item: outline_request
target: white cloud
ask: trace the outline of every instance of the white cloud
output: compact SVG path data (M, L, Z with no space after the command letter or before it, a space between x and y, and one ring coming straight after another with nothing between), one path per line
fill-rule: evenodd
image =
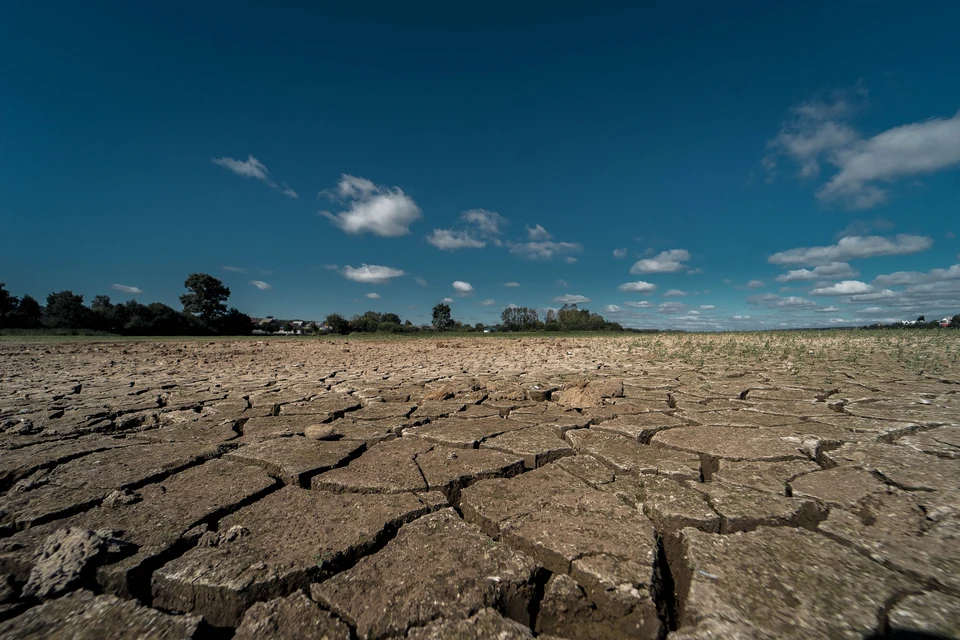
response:
M252 280L248 283L261 290L268 290L272 288L272 286L264 281L256 280Z
M622 258L626 257L627 253L627 249L625 248L618 248L613 251L613 254L615 258Z
M612 305L607 305L602 309L606 313L617 313L622 311L622 308L617 305L611 304Z
M226 271L240 273L247 273L247 269L230 266L223 266L222 269Z
M643 309L652 308L653 304L648 301L628 301L624 303L624 304L633 308L638 308Z
M454 281L452 284L453 288L457 291L460 296L467 296L471 295L475 292L473 287L470 283L463 281Z
M565 304L580 304L590 302L590 299L586 297L581 295L570 294L566 294L562 296L558 296L553 299L554 302Z
M834 313L840 311L840 308L832 306L815 309L816 312L821 313Z
M343 174L337 188L337 194L348 201L348 209L335 215L326 211L319 212L348 234L357 234L368 232L385 237L395 237L410 234L409 226L422 217L422 212L415 202L398 187L389 188L376 185L366 179Z
M682 271L685 267L682 263L690 260L690 255L688 251L683 249L673 249L675 250L664 251L653 258L641 259L634 264L630 271L631 274L655 273L666 273Z
M687 270L687 274L690 275L694 275L698 274L703 273L703 269L701 268L694 268L696 269L691 269Z
M859 272L851 268L850 265L844 262L831 262L829 264L818 266L811 270L805 269L791 270L784 274L777 276L776 281L781 282L808 281L827 279L844 278L853 278L858 276Z
M927 273L917 272L897 272L878 276L873 280L874 284L881 286L914 285L950 280L960 279L960 264L956 264L947 269L933 269Z
M114 284L110 287L113 289L125 293L134 294L138 294L143 293L143 290L138 287L119 284Z
M897 234L892 240L878 236L849 236L841 239L837 244L819 247L799 248L777 253L768 258L768 263L781 265L792 264L823 265L850 260L881 256L906 255L926 251L934 243L930 237L904 234Z
M537 259L542 259L546 260L562 254L582 251L582 245L578 243L544 241L546 242L531 242L512 245L510 252L532 260Z
M506 219L498 213L489 211L482 209L474 209L461 213L461 219L468 223L476 225L481 232L492 235L498 235L501 231L501 225L506 224Z
M405 272L401 270L379 265L372 265L363 264L358 269L346 264L341 273L345 278L358 282L373 284L379 284L387 282L393 278L404 276Z
M749 296L746 301L755 307L759 307L775 309L811 309L817 306L816 302L800 297L794 296L782 297L772 293Z
M937 118L895 127L866 140L858 141L835 152L830 160L840 171L816 193L820 199L828 201L840 200L856 208L868 208L886 200L887 192L869 183L879 181L890 182L905 176L931 173L960 164L960 111L949 119Z
M428 286L427 281L423 278L419 276L415 278L415 282L419 285L423 287L427 287Z
M482 248L486 246L485 242L472 237L465 231L457 231L445 229L434 229L432 233L426 237L428 243L442 250L454 250L464 248Z
M681 290L676 289L668 290L662 294L665 297L679 297L686 296L689 294Z
M578 262L577 258L571 256L567 256L564 260L567 264L574 264Z
M700 305L700 309L703 310L713 310L715 309L715 305Z
M568 287L568 283L564 280L563 279L559 279L555 281L555 286L559 287L564 288Z
M845 280L830 286L813 289L809 294L816 296L835 296L861 294L869 293L873 291L874 287L864 282L853 280Z
M889 289L883 289L883 290L870 293L859 294L850 296L850 301L855 302L869 302L881 300L886 300L898 297L899 293Z
M528 240L536 242L550 240L552 236L544 227L538 224L531 228L530 226L525 227L528 234Z
M659 305L658 312L664 314L679 314L684 313L688 310L685 304L678 302L666 302Z
M298 194L294 190L284 183L281 183L281 190L283 194L289 197L294 199L298 199Z
M377 293L372 292L366 294L366 297L370 299L379 299L382 297Z
M478 303L482 306L491 306L495 304L495 300L493 299L486 299Z
M339 266L336 264L325 264L321 267L326 270L331 270L335 271L339 270Z
M506 287L520 287L521 285L517 282L508 282L503 284Z
M638 292L642 293L651 292L657 289L657 285L643 281L636 281L622 284L617 288L622 292Z
M448 304L450 304L454 303L454 299L449 297L445 297L444 299L443 297L442 303L450 305Z
M750 280L745 286L750 289L755 289L760 288L764 286L764 282L761 280Z
M269 182L269 173L268 168L250 154L247 161L241 161L226 157L210 159L213 163L226 168L243 177L250 177Z

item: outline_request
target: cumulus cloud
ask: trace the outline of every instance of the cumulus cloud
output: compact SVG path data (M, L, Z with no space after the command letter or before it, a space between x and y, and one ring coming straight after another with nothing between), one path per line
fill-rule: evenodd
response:
M113 289L125 293L134 294L138 294L143 293L143 290L138 287L119 284L114 284L110 287Z
M630 270L630 274L659 273L664 273L677 272L682 270L686 267L682 264L690 259L690 255L688 251L683 249L674 249L672 250L664 251L652 258L642 259L636 262Z
M443 229L434 229L432 233L426 237L428 243L442 250L447 250L451 251L464 248L482 248L486 246L486 242L477 239L472 237L465 231L458 231Z
M657 285L643 281L636 281L622 284L618 287L619 291L624 292L639 292L643 293L647 292L651 292L657 289Z
M817 303L802 297L793 296L783 297L771 293L749 296L746 301L753 306L774 309L811 309L817 307Z
M530 226L525 227L528 234L528 240L536 242L550 240L552 236L544 227L538 224L531 228Z
M605 313L617 313L622 311L622 308L614 304L606 305L603 309Z
M501 233L501 226L505 225L506 219L497 212L488 211L484 209L474 209L466 211L461 214L461 219L466 222L475 225L480 232L492 235L497 235Z
M713 310L715 309L715 305L700 305L700 309L703 310Z
M359 267L355 268L347 264L341 272L345 278L358 282L372 284L379 284L388 282L392 278L400 277L405 275L405 271L385 266L363 264Z
M643 309L652 308L653 304L648 301L628 301L624 303L624 304L633 308L638 308Z
M850 265L844 262L834 262L824 265L818 266L811 270L805 269L791 270L784 274L777 276L776 281L781 282L809 281L818 280L840 278L854 278L858 276L859 272L851 268Z
M565 254L578 252L582 252L582 245L577 243L545 241L543 242L531 242L515 244L510 249L511 253L533 260L541 259L546 260Z
M746 285L747 288L752 289L760 288L764 286L764 282L761 280L750 280Z
M379 299L382 297L377 293L372 292L366 294L366 297L370 299Z
M888 274L880 275L875 278L873 284L880 286L893 286L914 285L930 283L948 280L953 280L960 279L960 264L956 264L946 269L933 269L926 273L920 272L911 272L905 271Z
M443 297L442 303L447 304L452 304L454 301L454 299L449 297L445 297L444 299Z
M457 292L460 296L467 296L471 295L475 292L473 287L470 283L463 281L454 281L452 284L453 287Z
M681 290L675 289L671 289L661 294L665 297L679 297L686 296L689 294Z
M933 243L931 237L905 234L899 234L890 239L878 236L850 236L843 238L836 244L827 246L792 249L774 254L768 258L768 263L782 265L793 264L822 265L826 266L832 263L858 259L882 256L903 255L918 253L929 249Z
M348 234L372 233L384 237L395 237L410 234L409 226L422 217L422 212L415 202L398 187L385 187L377 185L364 178L343 174L335 192L346 203L347 209L337 214L324 211L319 212ZM321 194L330 195L328 191Z
M678 314L685 313L688 307L684 304L679 302L666 302L659 305L658 312L664 314Z
M493 299L486 299L478 303L482 306L490 306L494 305L496 301Z
M627 249L625 248L618 248L613 251L613 254L615 258L622 258L626 257L627 253Z
M512 288L515 287L520 287L521 285L517 282L508 282L503 284L505 285L503 286Z
M859 85L850 89L835 92L828 100L811 100L791 109L789 117L777 135L768 142L769 153L762 162L772 180L780 158L786 158L796 164L800 178L811 179L818 177L824 164L833 167L832 176L817 189L816 195L821 201L839 203L849 208L860 209L870 208L888 200L889 194L887 186L902 178L932 173L960 165L960 111L949 118L938 117L894 127L868 138L863 137L850 123L867 91Z
M247 273L247 270L243 268L236 267L230 266L223 266L222 269L226 271L240 273Z
M580 304L590 302L590 299L586 297L581 295L569 294L564 295L553 298L554 302L565 304Z
M268 290L272 288L270 284L260 280L252 280L248 283L261 290Z
M845 280L830 286L812 289L809 294L816 296L837 296L869 293L873 291L874 287L864 282L853 280Z

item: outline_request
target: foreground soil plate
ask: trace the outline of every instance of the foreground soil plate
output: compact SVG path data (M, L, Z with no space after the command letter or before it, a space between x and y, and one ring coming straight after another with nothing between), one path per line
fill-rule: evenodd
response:
M392 341L346 339L0 343L0 638L412 638L435 639L774 638L960 637L960 332L844 333L675 336L442 338Z

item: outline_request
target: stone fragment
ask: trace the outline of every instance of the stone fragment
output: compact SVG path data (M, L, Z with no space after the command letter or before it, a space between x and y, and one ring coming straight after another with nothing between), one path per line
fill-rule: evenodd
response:
M364 449L364 444L354 441L319 441L301 436L294 437L274 439L241 447L225 455L224 459L260 466L273 476L288 484L309 488L310 477L344 464Z
M534 469L555 461L563 457L575 454L572 447L550 427L544 426L539 426L506 433L489 439L481 443L481 448L488 448L522 456L527 469Z
M410 416L411 419L420 420L434 420L453 415L464 410L466 406L464 402L453 400L447 400L443 401L427 401L421 402Z
M69 638L75 640L127 640L133 638L149 638L153 640L178 640L198 637L198 628L202 618L191 615L172 615L142 606L131 600L123 600L111 595L95 595L90 591L81 590L29 609L18 617L0 623L0 638L15 638L25 640L44 640L50 638Z
M330 424L313 424L304 428L304 437L315 440L334 440L339 436L334 425Z
M622 503L614 496L591 488L565 472L548 466L508 480L491 480L478 483L462 491L461 506L465 519L480 526L486 533L537 559L551 572L568 574L584 587L588 595L606 615L621 617L634 615L643 620L644 633L655 634L660 624L651 595L656 554L653 526L644 515Z
M530 626L538 565L530 558L490 539L473 526L463 522L452 510L447 509L425 517L402 527L396 537L379 553L363 558L353 567L322 583L311 586L312 596L354 626L360 638L379 638L404 634L410 627L419 626L441 617L449 619L466 619L475 611L498 604L511 618Z
M404 437L413 436L439 444L455 447L470 448L477 448L481 442L501 434L530 427L532 423L500 418L490 418L462 419L457 417L439 419L428 424L409 428L404 433Z
M805 497L815 499L825 504L850 509L854 508L858 502L870 494L886 492L886 486L869 472L849 467L838 467L832 469L815 471L798 477L790 483L792 497L800 498Z
M538 638L550 633L571 640L612 640L629 637L644 637L642 633L649 630L650 625L637 610L634 614L621 617L605 615L589 600L581 587L569 576L562 574L554 574L548 581L545 587L536 626Z
M785 495L787 484L799 475L821 469L818 465L812 461L794 460L773 462L736 461L723 459L719 461L717 472L713 472L712 481Z
M445 502L440 494L406 495L337 494L318 490L310 491L288 486L220 520L219 530L227 532L236 526L238 534L226 538L215 536L154 572L152 589L154 605L168 610L200 613L214 626L238 626L247 608L257 601L267 600L301 589L349 564L362 555L376 548L402 524L436 509Z
M618 472L634 474L658 474L678 479L700 480L700 457L695 454L641 444L630 438L624 436L597 431L592 429L570 430L565 436L577 452L590 454Z
M761 526L778 526L801 527L813 529L822 518L822 513L813 499L790 498L766 492L717 483L703 483L689 485L706 496L712 509L720 515L720 533L724 534L742 531L749 531Z
M464 620L438 620L424 627L418 627L410 630L407 635L408 640L485 640L493 638L497 640L532 640L533 636L529 628L511 620L504 618L492 608L486 608L481 610L476 614Z
M321 609L300 590L289 596L255 604L247 610L234 636L234 640L261 640L268 638L279 640L294 640L310 638L320 638L328 640L351 640L350 628L328 612Z
M919 638L960 638L960 598L937 592L927 592L909 596L898 602L888 614L888 633L893 637L909 637L913 635Z
M866 637L880 632L880 613L892 597L909 589L911 584L895 573L824 537L802 529L763 527L753 532L719 535L686 528L682 533L682 560L670 563L680 599L679 628L696 627L714 621L733 621L751 627L762 637L793 638L802 639L818 637Z
M37 551L29 578L23 589L23 596L32 596L42 599L49 599L79 586L85 580L91 580L96 566L108 562L109 555L118 555L126 544L122 541L114 538L111 531L105 530L93 531L81 529L66 528L57 530L49 535Z

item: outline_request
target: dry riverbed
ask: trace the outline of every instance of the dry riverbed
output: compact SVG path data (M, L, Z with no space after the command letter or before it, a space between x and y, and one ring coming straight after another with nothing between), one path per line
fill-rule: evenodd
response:
M0 638L471 638L864 638L915 632L960 638L960 331L877 332L363 340L345 339L0 343Z

